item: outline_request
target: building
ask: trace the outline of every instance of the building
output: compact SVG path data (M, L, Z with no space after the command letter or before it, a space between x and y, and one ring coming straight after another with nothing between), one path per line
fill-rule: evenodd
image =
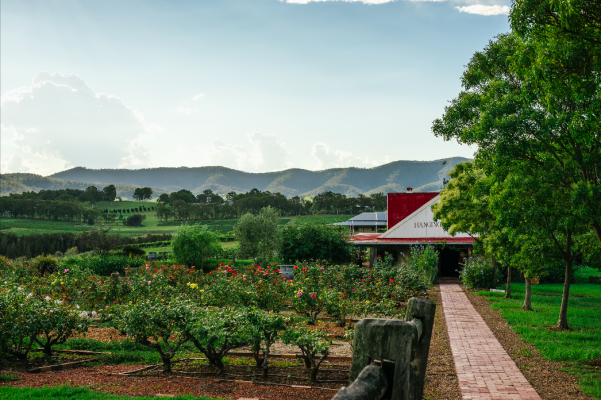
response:
M384 231L387 229L387 212L365 212L344 222L330 224L336 226L343 226L348 227L350 234L365 233L376 233Z
M401 263L409 253L412 245L427 244L435 244L439 254L438 264L439 269L438 276L444 278L457 277L464 258L472 253L474 238L464 233L451 236L441 227L440 222L434 221L431 206L440 200L439 193L413 193L408 189L408 193L389 193L387 208L387 231L383 233L359 233L352 236L350 240L354 245L370 249L370 265L373 265L373 261L377 255L384 256L385 252L393 255L394 259Z

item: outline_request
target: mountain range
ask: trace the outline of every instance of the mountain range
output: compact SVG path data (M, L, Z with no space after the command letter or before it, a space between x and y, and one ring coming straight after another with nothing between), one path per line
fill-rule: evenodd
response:
M240 193L256 188L263 191L279 192L288 197L294 196L309 197L326 191L330 191L354 197L361 194L400 192L412 187L415 192L439 191L443 181L455 164L469 160L460 156L432 161L397 161L372 168L335 168L318 171L299 169L288 169L283 171L263 173L251 173L218 166L188 168L108 169L90 169L78 167L56 173L46 177L40 175L19 173L7 174L0 174L0 186L1 194L16 193L32 190L70 188L84 189L88 186L95 185L100 189L109 184L115 184L119 196L130 197L136 187L152 187L155 194L186 189L196 194L210 188L214 193L225 194L232 191Z

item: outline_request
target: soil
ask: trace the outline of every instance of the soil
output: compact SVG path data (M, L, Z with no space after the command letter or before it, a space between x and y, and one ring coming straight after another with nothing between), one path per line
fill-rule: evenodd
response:
M137 366L128 365L118 366L84 367L62 371L52 371L39 374L32 374L10 371L0 371L0 373L10 373L18 376L19 380L6 383L0 383L0 386L27 387L37 388L45 386L51 386L69 384L73 386L86 386L93 390L116 394L142 396L188 394L228 399L255 398L264 400L289 399L309 400L313 399L322 400L330 400L336 392L331 390L295 388L244 383L228 382L217 382L213 379L203 379L161 376L145 377L130 377L122 375L110 375L134 370Z
M462 399L455 370L454 361L451 350L440 292L439 286L436 284L428 294L428 299L434 301L437 305L429 354L424 389L424 399L441 400L449 400Z
M562 363L545 359L539 354L535 347L521 340L518 334L514 332L498 310L491 309L489 301L485 298L471 293L463 288L472 304L482 317L497 339L514 361L522 373L534 388L543 400L591 400L592 398L582 393L578 383L578 377L559 370L564 366Z

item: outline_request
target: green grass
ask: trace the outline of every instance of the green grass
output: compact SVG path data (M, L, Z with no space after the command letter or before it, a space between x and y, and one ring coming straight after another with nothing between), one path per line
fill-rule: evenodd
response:
M601 285L587 284L571 284L568 312L568 321L571 331L556 331L552 329L557 323L563 290L563 284L548 284L532 285L532 305L534 312L521 311L525 284L511 284L513 299L504 299L502 293L477 292L492 302L491 307L500 311L502 315L523 340L535 346L542 356L551 360L562 362L566 371L580 377L580 384L583 391L597 399L601 399L601 344Z
M67 385L65 386L34 388L24 388L0 387L0 399L22 400L45 399L67 399L90 400L148 400L155 399L155 397L140 397L116 395L93 391L86 388L71 387ZM218 400L216 399L203 396L197 397L189 395L183 396L175 396L174 399L185 400Z
M100 226L109 227L114 231L126 236L140 236L148 234L170 234L174 235L178 233L182 225L181 221L162 222L157 219L155 211L139 212L147 217L140 227L129 227L124 225L118 219L113 223L106 223L98 222L93 227L80 223L40 220L18 219L0 219L0 231L5 232L12 232L20 236L23 235L62 232L82 232ZM318 215L316 216L286 217L280 218L279 223L280 228L297 221L318 220L328 224L345 221L354 215ZM233 231L238 219L228 219L226 220L215 220L195 221L187 222L191 224L197 223L207 226L216 233L226 234ZM95 205L96 209L105 210L122 209L131 209L143 205L147 207L156 207L156 203L128 201L102 202ZM125 218L134 213L122 214Z

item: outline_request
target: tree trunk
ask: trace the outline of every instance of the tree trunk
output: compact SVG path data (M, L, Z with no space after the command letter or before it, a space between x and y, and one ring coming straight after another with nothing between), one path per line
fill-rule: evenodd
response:
M564 330L569 330L569 327L567 317L567 312L569 296L570 282L572 271L571 242L570 234L568 236L567 255L565 259L566 265L564 281L564 285L561 305L558 323L557 324L557 328Z
M319 368L319 366L314 366L316 367L313 367L310 374L310 378L311 382L317 382L317 376Z
M171 373L171 357L170 357L166 355L164 356L162 356L163 367L163 371L166 375L167 374Z
M522 309L529 311L532 311L531 302L531 283L530 279L526 276L525 277L526 291L524 301L524 305L523 303Z
M511 266L508 266L507 269L507 280L505 298L511 298Z
M263 371L263 378L266 379L268 375L268 368L269 370L268 363L268 359L270 347L271 342L266 341L266 345L265 350L263 354L263 367L262 365Z

